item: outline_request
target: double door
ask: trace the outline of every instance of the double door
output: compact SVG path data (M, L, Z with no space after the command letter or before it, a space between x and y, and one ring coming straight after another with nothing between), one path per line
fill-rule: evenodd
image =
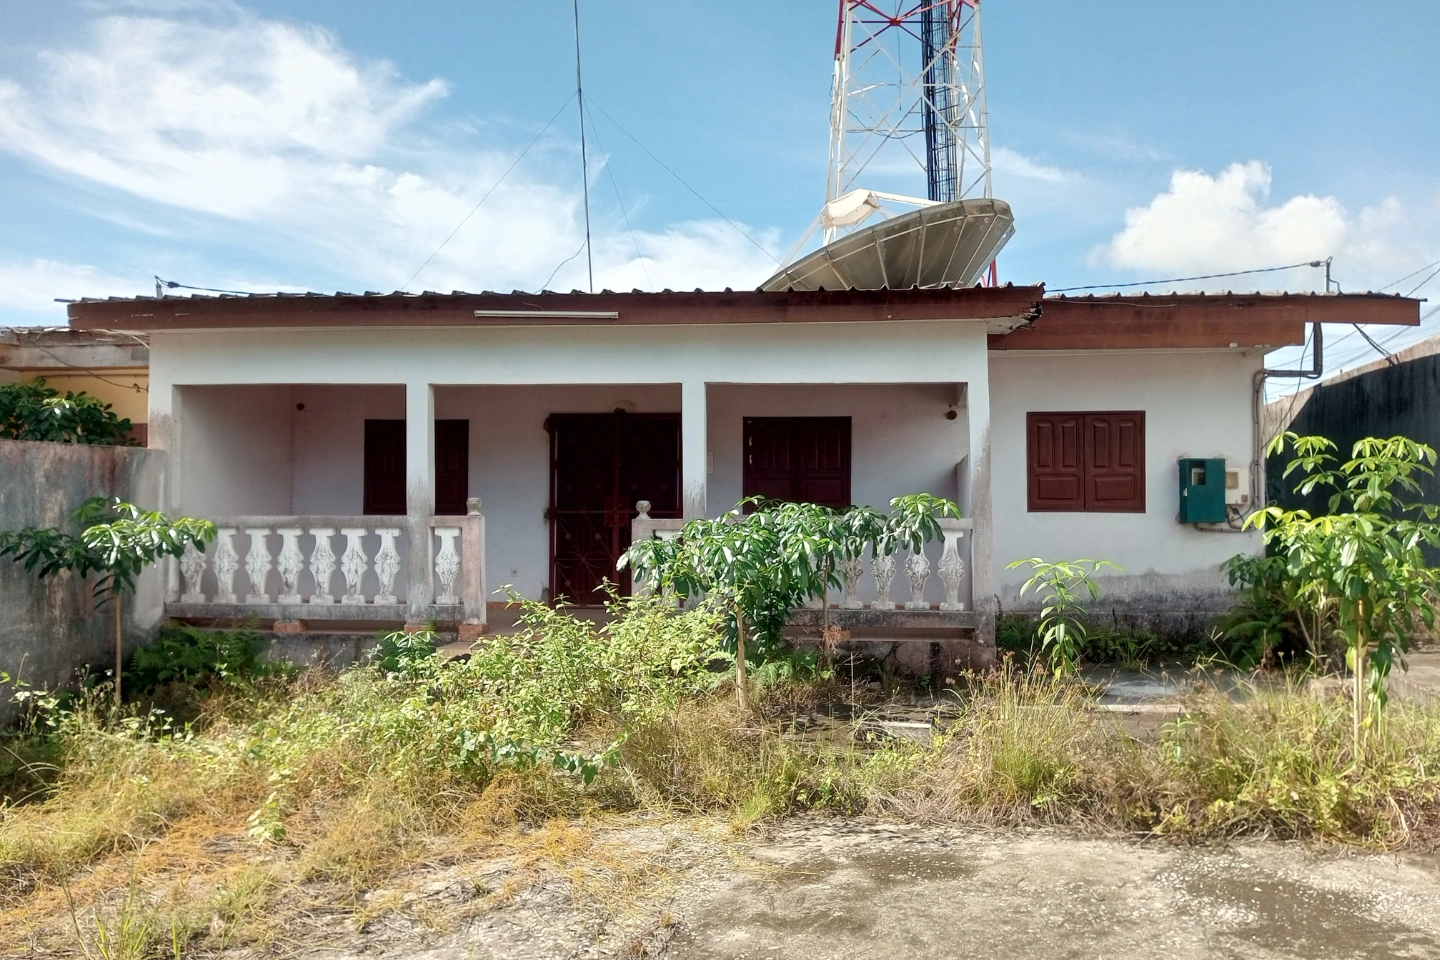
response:
M605 414L553 414L546 420L551 452L551 482L549 510L551 597L582 605L595 605L604 602L603 585L607 580L626 593L630 586L629 570L618 571L615 564L630 544L630 525L636 514L635 504L643 499L651 502L650 517L675 518L681 517L680 414L637 414L619 410Z

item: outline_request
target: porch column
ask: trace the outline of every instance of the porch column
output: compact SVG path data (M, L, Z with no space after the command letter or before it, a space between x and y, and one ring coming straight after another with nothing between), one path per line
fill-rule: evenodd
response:
M707 473L708 459L707 386L705 382L686 381L681 384L682 448L681 464L682 484L682 507L684 519L689 520L707 516Z
M987 370L967 384L967 405L969 421L970 469L969 486L973 531L971 571L974 608L979 617L977 641L994 649L997 603L994 584L994 530L992 508L992 494L990 394Z
M408 622L412 625L424 624L428 618L433 598L430 573L432 537L429 526L429 520L434 511L434 397L432 384L420 382L406 384L406 490L407 520L406 527L408 548L407 575Z

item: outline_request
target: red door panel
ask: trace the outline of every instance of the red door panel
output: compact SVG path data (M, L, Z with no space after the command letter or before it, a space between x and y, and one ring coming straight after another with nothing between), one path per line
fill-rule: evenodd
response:
M680 517L680 419L678 414L631 414L621 411L609 414L554 414L547 420L552 452L550 525L551 535L551 595L580 605L603 603L603 586L607 580L623 592L629 591L629 571L616 570L617 559L630 544L630 524L636 514L635 504L642 499L652 502L650 515L659 518Z
M743 427L744 462L742 481L742 495L789 502L810 502L839 509L851 506L851 422L849 417L772 417L768 418L744 418Z

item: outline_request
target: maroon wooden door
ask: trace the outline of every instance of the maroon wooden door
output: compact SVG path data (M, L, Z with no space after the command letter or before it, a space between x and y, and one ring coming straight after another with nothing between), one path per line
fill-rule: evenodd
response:
M406 421L402 419L367 419L364 423L363 513L367 515L402 515L407 513L406 486ZM468 420L435 420L435 509L437 515L463 515L468 494Z
M851 506L851 422L849 417L769 417L765 418L745 418L743 422L743 440L745 455L742 484L743 495L790 502L807 502L840 509Z
M553 414L545 423L551 439L551 495L550 499L551 597L586 606L603 602L602 586L607 580L626 593L630 588L629 571L617 571L616 562L630 543L630 525L637 500L650 500L652 517L680 518L680 418L678 414L632 414L621 411L608 414Z

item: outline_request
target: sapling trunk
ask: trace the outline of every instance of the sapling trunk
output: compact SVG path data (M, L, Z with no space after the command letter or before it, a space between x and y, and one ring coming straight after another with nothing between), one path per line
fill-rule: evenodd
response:
M123 640L122 617L122 597L117 591L113 596L114 604L115 650L115 699L117 710L121 707L122 700L122 684Z
M736 661L736 683L738 700L742 708L749 708L745 639L745 619L742 611L737 605L736 614L737 640Z

